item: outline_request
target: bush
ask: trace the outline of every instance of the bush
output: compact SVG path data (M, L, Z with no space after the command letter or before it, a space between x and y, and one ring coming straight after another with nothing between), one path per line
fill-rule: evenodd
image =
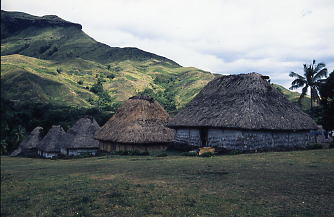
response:
M243 154L242 153L242 151L238 150L232 150L228 152L228 154L233 155Z
M202 153L202 154L198 156L203 157L210 157L214 156L214 153L210 152L204 152L206 153Z
M42 54L52 46L50 45L43 45L45 46L41 46L39 50L39 53Z
M56 72L57 70L57 73L61 74L62 70L63 72L62 68L57 68Z
M190 151L188 152L183 152L182 155L185 156L198 156L198 153L195 151Z
M80 79L77 83L80 85L83 85L84 82L81 80Z
M324 147L320 144L310 144L312 145L308 145L306 148L306 149L311 150L317 149L321 149Z
M106 76L108 77L106 78L113 79L115 78L115 75L113 74L110 74Z
M159 154L155 156L158 157L165 157L169 155L165 152L161 152L163 153L159 153Z

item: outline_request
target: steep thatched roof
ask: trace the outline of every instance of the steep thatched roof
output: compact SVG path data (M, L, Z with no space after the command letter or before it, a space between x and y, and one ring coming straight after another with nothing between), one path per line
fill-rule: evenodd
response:
M81 118L75 123L73 127L68 130L62 141L63 147L68 148L98 148L99 144L99 141L94 138L95 132L100 129L100 127L94 118L93 119L85 118Z
M38 143L39 143L42 138L41 137L41 133L43 130L43 128L41 127L35 127L32 132L20 143L18 148L14 151L13 152L10 156L15 156L19 155L22 151L27 150L33 149L36 148Z
M65 134L65 132L61 126L57 125L56 126L52 126L52 127L45 136L40 142L37 146L38 149L43 151L46 152L59 152L61 147L61 142Z
M131 98L125 102L113 117L109 119L107 123L97 132L95 138L104 141L109 141L117 143L134 143L138 144L161 143L167 143L172 141L175 133L174 130L164 127L169 118L168 114L159 103L150 97L142 96L137 96Z
M316 129L317 125L308 115L302 112L300 108L292 103L282 94L267 81L265 77L254 72L249 74L231 75L218 77L206 85L194 99L190 102L169 122L168 126L173 127L205 127L228 128L240 129L263 130L301 130Z

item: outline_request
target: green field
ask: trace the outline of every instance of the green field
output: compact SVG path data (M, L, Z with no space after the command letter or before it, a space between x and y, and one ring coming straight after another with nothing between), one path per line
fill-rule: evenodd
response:
M329 149L308 151L280 152L219 156L209 158L191 157L172 155L165 157L143 156L106 156L90 158L66 160L51 160L1 157L1 216L134 216L288 216L333 216L334 210L334 149Z

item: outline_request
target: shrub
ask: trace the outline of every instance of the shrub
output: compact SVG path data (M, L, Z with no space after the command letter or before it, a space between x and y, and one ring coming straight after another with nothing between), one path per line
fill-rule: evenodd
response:
M214 156L214 153L210 152L204 152L206 153L202 153L202 154L198 156L203 157L210 157Z
M320 144L311 144L306 147L306 148L310 150L318 149L322 149L324 147Z
M57 68L56 72L57 70L57 73L61 74L62 70L63 72L62 68Z
M80 85L83 85L84 82L81 80L80 79L77 83Z
M158 154L157 153L156 157L165 157L169 155L165 152L163 152Z
M57 47L53 47L53 49L49 51L47 55L50 56L54 54L54 53L58 51L58 48Z
M198 156L198 153L195 151L190 151L188 152L183 152L182 155L185 156Z
M115 78L115 75L113 74L110 74L106 76L108 77L106 78L113 79Z
M243 154L242 153L242 151L238 150L232 150L228 152L228 154L233 155Z
M39 50L39 53L42 54L52 46L50 45L43 45L45 46L41 46Z

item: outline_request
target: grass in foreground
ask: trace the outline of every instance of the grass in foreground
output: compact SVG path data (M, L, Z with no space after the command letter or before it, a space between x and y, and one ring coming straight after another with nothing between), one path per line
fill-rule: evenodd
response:
M155 157L147 156L99 157L71 160L50 160L1 157L1 216L332 216L334 209L334 149L320 150L272 153L247 154L232 156L219 156L211 158L186 157L182 156Z

